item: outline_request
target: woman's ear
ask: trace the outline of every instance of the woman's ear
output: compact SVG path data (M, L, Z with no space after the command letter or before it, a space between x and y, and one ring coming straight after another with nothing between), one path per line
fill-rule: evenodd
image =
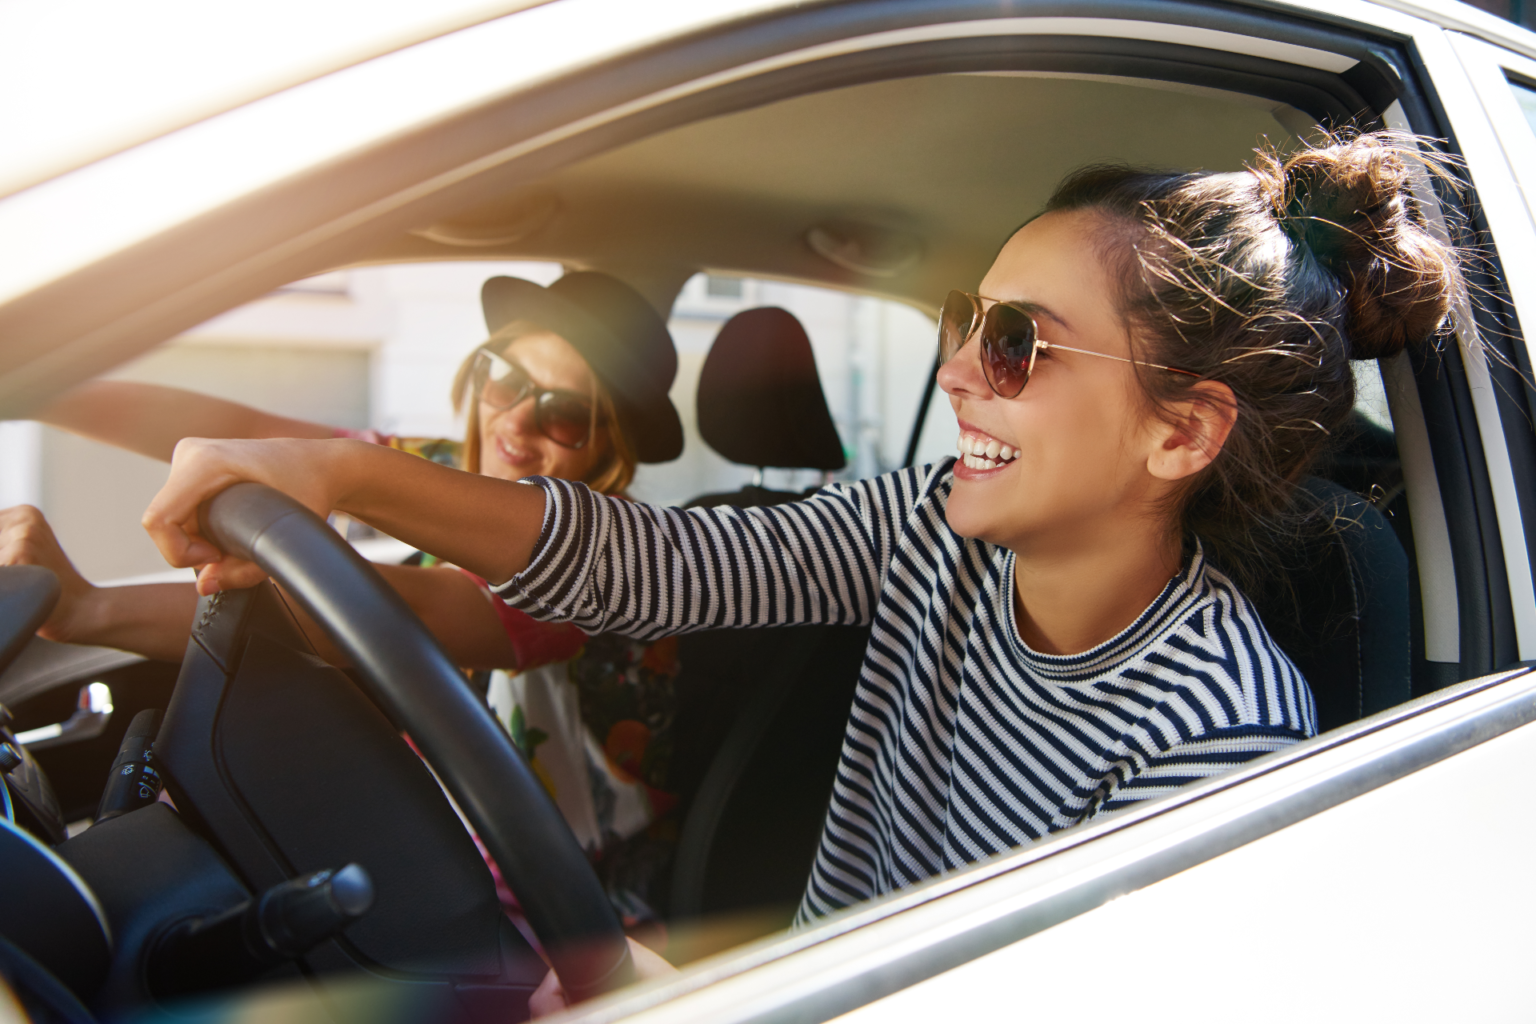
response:
M1148 469L1154 477L1169 481L1185 479L1207 467L1221 451L1236 421L1238 413L1234 395L1229 387L1221 382L1207 380L1194 383L1181 401L1166 404L1148 459Z

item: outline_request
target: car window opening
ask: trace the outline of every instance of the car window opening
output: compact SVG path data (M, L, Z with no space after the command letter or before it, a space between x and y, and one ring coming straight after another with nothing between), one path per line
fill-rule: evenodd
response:
M1011 229L1033 214L1067 170L1103 160L1234 172L1265 139L1284 154L1301 146L1316 119L1287 102L1208 87L1010 73L918 76L820 91L673 128L566 166L391 243L390 256L296 281L181 335L110 376L210 393L458 465L465 433L449 392L462 358L486 337L480 289L487 277L514 276L546 289L575 273L610 275L665 312L678 370L666 398L678 412L681 457L638 465L622 496L658 505L767 507L800 498L829 482L855 482L954 456L960 431L948 394L928 385L935 366L934 311L948 288L974 289ZM629 930L682 964L787 928L802 901L834 791L871 626L838 624L755 631L708 630L643 645L601 635L580 655L605 668L549 674L479 671L471 679L573 826ZM1336 534L1287 548L1274 592L1253 598L1279 649L1313 682L1321 731L1346 725L1430 688L1412 518L1398 438L1425 425L1393 421L1419 406L1387 402L1393 373L1376 360L1357 360L1354 409L1299 484L1306 499L1335 510ZM174 579L136 524L166 468L50 427L7 423L0 436L35 472L0 475L0 505L37 504L84 576L121 582ZM620 406L552 377L559 364L529 362L517 401L546 402L538 433L575 451L573 419L557 420L556 401L592 396L584 442ZM963 110L1008 112L1018 130L992 131L964 182L951 163L977 136ZM342 515L333 525L385 562L409 551ZM102 680L147 678L141 703L168 699L171 679L139 664L113 668ZM27 720L64 721L69 712L57 699L26 708ZM1510 82L1522 110L1536 128L1536 89ZM1110 782L1080 810L1084 823L1102 810ZM1041 152L1038 138L1069 140Z

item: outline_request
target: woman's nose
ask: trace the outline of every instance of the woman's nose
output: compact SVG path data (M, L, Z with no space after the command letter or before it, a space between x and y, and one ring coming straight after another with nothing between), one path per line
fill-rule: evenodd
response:
M973 338L968 340L951 358L940 366L936 382L944 392L954 397L987 398L993 394L987 383L980 364L979 352L981 347Z
M525 435L531 435L537 433L535 420L535 400L533 396L529 395L509 408L502 410L497 416L518 433Z

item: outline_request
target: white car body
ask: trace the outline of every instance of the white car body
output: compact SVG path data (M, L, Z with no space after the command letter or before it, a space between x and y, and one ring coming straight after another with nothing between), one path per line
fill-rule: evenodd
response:
M1441 498L1444 478L1406 360L1384 369L1411 506L1423 601L1424 659L1465 680L1221 777L833 920L701 963L678 976L572 1009L568 1020L723 1021L905 1020L956 1015L1062 1020L1112 1012L1144 1020L1524 1020L1536 1015L1533 993L1536 813L1521 793L1536 752L1536 681L1518 663L1536 661L1535 504L1526 443L1482 357L1477 314L1458 310L1459 355L1486 481L1476 511L1498 534L1485 545L1494 638L1468 639L1457 577L1469 563ZM0 83L8 81L0 191L0 413L22 419L51 396L208 317L438 216L433 197L490 171L548 154L557 164L617 144L604 132L717 92L852 56L946 41L1040 36L1149 41L1348 75L1356 56L1221 24L1191 22L1182 6L997 4L992 14L938 4L805 5L779 0L556 0L541 5L477 3L389 8L361 42L338 16L288 65L229 56L196 64L197 89L180 73L148 77L116 103L94 101L147 53L174 70L184 51L155 44L154 24L116 23L117 43L72 63L31 40L67 37L74 7L19 4L0 14L28 32L0 31ZM1341 37L1394 38L1465 161L1510 302L1524 323L1536 320L1536 138L1508 82L1536 78L1536 35L1458 3L1289 0L1230 12L1316 24ZM402 167L401 146L456 119L515 109L527 98L527 121L494 142L471 139ZM872 27L853 17L796 35L779 24L852 8L889 8L900 25ZM646 56L701 39L724 40L728 55L688 52L671 73ZM267 6L263 33L292 30L304 5ZM1418 115L1396 102L1381 113L1391 126L1425 132ZM198 5L165 5L160 17L176 22Z

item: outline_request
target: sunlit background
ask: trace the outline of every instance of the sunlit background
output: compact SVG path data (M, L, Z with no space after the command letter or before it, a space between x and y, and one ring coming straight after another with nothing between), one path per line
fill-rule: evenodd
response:
M461 359L486 337L478 294L485 278L506 273L548 285L563 273L558 263L438 262L354 268L300 281L188 331L114 373L114 377L171 385L241 401L272 412L338 426L414 436L463 437L450 402L451 381ZM902 464L934 353L933 321L902 304L806 286L701 274L686 284L672 311L670 327L679 351L679 373L671 394L687 431L684 454L672 463L642 467L631 492L638 499L679 504L699 494L738 489L755 470L729 463L707 448L695 426L694 393L701 365L717 331L733 313L759 306L781 306L798 315L811 337L823 386L849 461L842 478L863 478ZM167 568L137 523L143 510L166 476L166 465L31 422L0 423L0 508L25 503L42 508L69 554L86 577L101 581L163 573ZM921 453L929 458L953 446L942 410L926 430ZM768 471L767 485L800 490L820 482L820 473Z

